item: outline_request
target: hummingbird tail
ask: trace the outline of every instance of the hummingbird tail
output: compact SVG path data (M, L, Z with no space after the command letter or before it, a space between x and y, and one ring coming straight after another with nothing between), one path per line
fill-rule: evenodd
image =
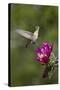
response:
M29 45L31 41L30 41L26 43L25 47L27 48Z

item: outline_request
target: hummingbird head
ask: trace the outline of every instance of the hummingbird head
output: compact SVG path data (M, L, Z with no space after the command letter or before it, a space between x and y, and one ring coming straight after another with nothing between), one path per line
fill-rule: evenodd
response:
M36 29L34 33L36 35L38 35L39 31L39 28L41 27L37 26L35 27Z
M37 40L39 31L39 26L36 26L36 29L34 33L33 38L35 40Z
M38 29L38 32L40 27L38 26L34 27L36 28L37 31Z

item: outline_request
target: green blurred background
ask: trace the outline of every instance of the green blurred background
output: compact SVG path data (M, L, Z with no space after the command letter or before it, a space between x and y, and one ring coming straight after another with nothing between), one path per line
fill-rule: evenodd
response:
M10 70L11 74L10 72L11 80L11 86L20 86L24 85L22 86L29 85L39 85L50 84L54 84L58 83L58 70L57 68L53 74L52 78L50 80L47 78L42 78L42 76L45 66L43 66L38 62L35 61L35 56L36 58L34 50L38 47L40 47L41 44L45 41L47 41L51 43L54 43L54 47L53 50L56 56L58 55L58 7L56 6L52 6L36 5L32 5L16 4L10 4L10 22L11 20L10 27L11 27L10 34L11 32L10 37L10 60L11 58L10 62L11 66L10 64L11 72ZM40 26L39 37L35 45L31 45L26 48L24 47L27 42L28 41L24 38L20 36L15 33L16 29L21 29L33 32L35 31L35 27L38 25Z

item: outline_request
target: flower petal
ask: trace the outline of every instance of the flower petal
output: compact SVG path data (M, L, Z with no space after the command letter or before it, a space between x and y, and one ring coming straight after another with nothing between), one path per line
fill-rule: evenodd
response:
M49 62L49 58L52 51L53 46L50 44L46 42L44 42L42 46L42 47L37 48L35 51L37 55L37 61L41 62L42 63L48 63Z

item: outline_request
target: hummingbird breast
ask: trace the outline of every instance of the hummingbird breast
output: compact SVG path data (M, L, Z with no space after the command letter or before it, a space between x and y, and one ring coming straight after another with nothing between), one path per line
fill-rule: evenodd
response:
M37 35L33 35L32 37L32 41L35 42L36 42L36 41L38 37L35 36Z

